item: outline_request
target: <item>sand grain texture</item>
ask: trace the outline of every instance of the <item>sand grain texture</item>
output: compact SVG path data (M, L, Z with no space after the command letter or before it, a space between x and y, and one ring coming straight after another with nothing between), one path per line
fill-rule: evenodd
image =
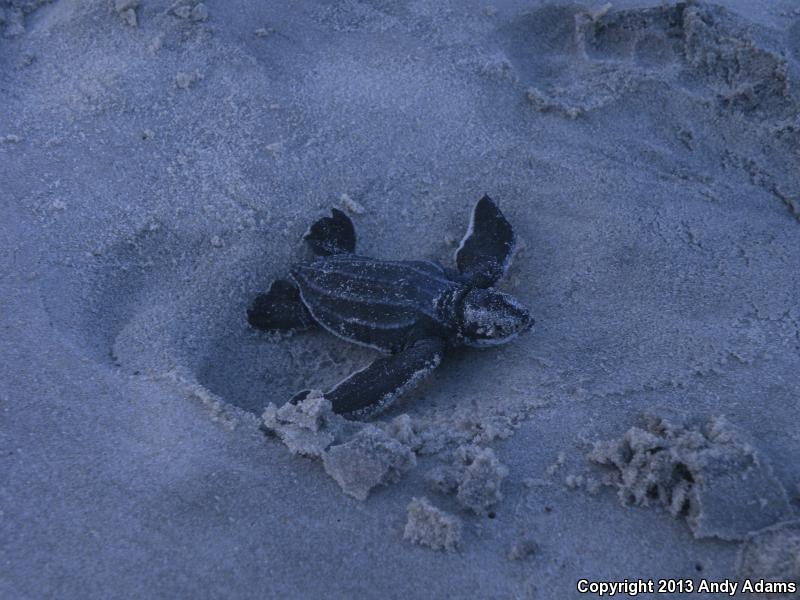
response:
M800 477L797 391L800 387L800 137L800 18L794 0L677 3L620 0L611 6L513 0L499 2L350 0L329 2L2 0L0 4L0 468L0 598L196 597L474 597L571 598L577 578L674 577L735 578L740 541L696 540L684 521L661 511L619 504L612 490L560 485L564 477L586 468L587 441L621 439L649 411L677 422L701 423L723 414L771 469L748 471L768 489L794 490ZM501 287L531 308L537 328L502 348L450 352L432 376L354 440L362 426L332 433L321 413L290 414L282 405L300 389L327 389L376 356L319 331L271 337L246 326L247 304L308 253L300 241L309 224L336 205L353 214L361 253L389 259L434 259L449 267L473 205L484 193L496 198L518 234L521 246ZM432 489L424 476L464 446L491 450L468 495ZM402 540L409 502L425 496L451 518L435 545L460 549L439 553ZM777 494L766 510L740 510L696 527L750 537L749 518L795 520L798 502ZM345 458L333 468L353 495L345 494L319 458L336 447ZM260 419L267 406L277 436L265 437ZM519 552L508 552L519 540L536 540L536 553Z

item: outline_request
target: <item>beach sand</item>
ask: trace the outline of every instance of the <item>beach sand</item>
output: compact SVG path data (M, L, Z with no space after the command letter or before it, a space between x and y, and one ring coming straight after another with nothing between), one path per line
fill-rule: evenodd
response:
M792 0L676 4L634 0L597 3L345 0L341 2L2 0L0 15L0 598L237 597L246 598L573 598L578 580L795 578L800 484L800 277L800 10ZM301 240L309 224L336 206L352 214L362 254L391 259L432 259L450 267L473 205L485 193L496 200L516 230L520 247L501 287L531 308L536 328L503 347L452 351L427 381L369 424L340 423L319 403L299 415L275 412L299 389L327 389L376 355L318 330L280 337L248 328L244 313L251 300L308 253Z

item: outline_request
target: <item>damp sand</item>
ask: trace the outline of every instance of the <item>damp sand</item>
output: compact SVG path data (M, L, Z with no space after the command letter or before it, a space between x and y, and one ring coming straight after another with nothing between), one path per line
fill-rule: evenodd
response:
M297 2L289 6L257 2L8 0L0 2L0 324L0 471L0 537L4 542L0 597L141 597L384 597L573 597L579 578L793 577L789 555L796 544L799 358L800 171L799 140L800 14L793 0L680 4L631 0L581 5L554 2ZM501 287L532 308L537 328L504 347L450 353L427 382L369 425L346 425L330 437L323 413L277 414L298 389L326 389L376 356L318 331L274 337L246 327L248 302L308 253L299 240L309 224L336 206L348 210L357 226L360 253L386 258L428 258L450 265L474 202L486 192L498 201L519 235L520 248ZM738 464L771 494L757 498L732 472ZM721 418L738 432L726 441L707 427ZM266 436L262 416L270 406L276 429ZM679 426L650 428L646 414ZM603 441L608 451L586 458Z

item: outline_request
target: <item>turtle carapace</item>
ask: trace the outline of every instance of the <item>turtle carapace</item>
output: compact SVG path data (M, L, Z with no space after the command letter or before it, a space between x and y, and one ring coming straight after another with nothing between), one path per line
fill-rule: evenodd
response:
M248 311L248 321L255 328L270 331L304 330L316 325L347 341L371 347L385 354L367 367L354 373L325 394L335 412L351 418L366 418L382 410L400 395L413 387L439 365L446 349L460 346L482 347L503 344L532 327L533 321L527 309L513 297L491 287L506 273L513 251L515 238L512 227L497 206L487 195L475 205L468 230L455 255L457 270L445 268L435 262L384 260L355 255L356 237L353 222L342 212L333 208L331 217L322 218L311 226L304 238L316 256L314 260L297 264L290 271L290 278L275 280L267 293L257 296ZM305 389L291 400L298 401L309 393Z

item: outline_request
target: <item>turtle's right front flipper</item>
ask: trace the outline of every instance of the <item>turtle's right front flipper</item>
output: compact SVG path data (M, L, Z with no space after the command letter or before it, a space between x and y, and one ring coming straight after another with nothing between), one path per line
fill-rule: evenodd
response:
M298 288L290 281L279 279L273 282L269 291L256 297L247 311L248 324L258 329L275 332L283 332L304 330L309 328L315 323L301 300Z
M415 387L439 365L445 349L445 342L439 338L423 338L396 354L377 359L366 368L354 373L323 395L332 402L333 411L349 418L362 419L372 416L385 409L400 395Z

